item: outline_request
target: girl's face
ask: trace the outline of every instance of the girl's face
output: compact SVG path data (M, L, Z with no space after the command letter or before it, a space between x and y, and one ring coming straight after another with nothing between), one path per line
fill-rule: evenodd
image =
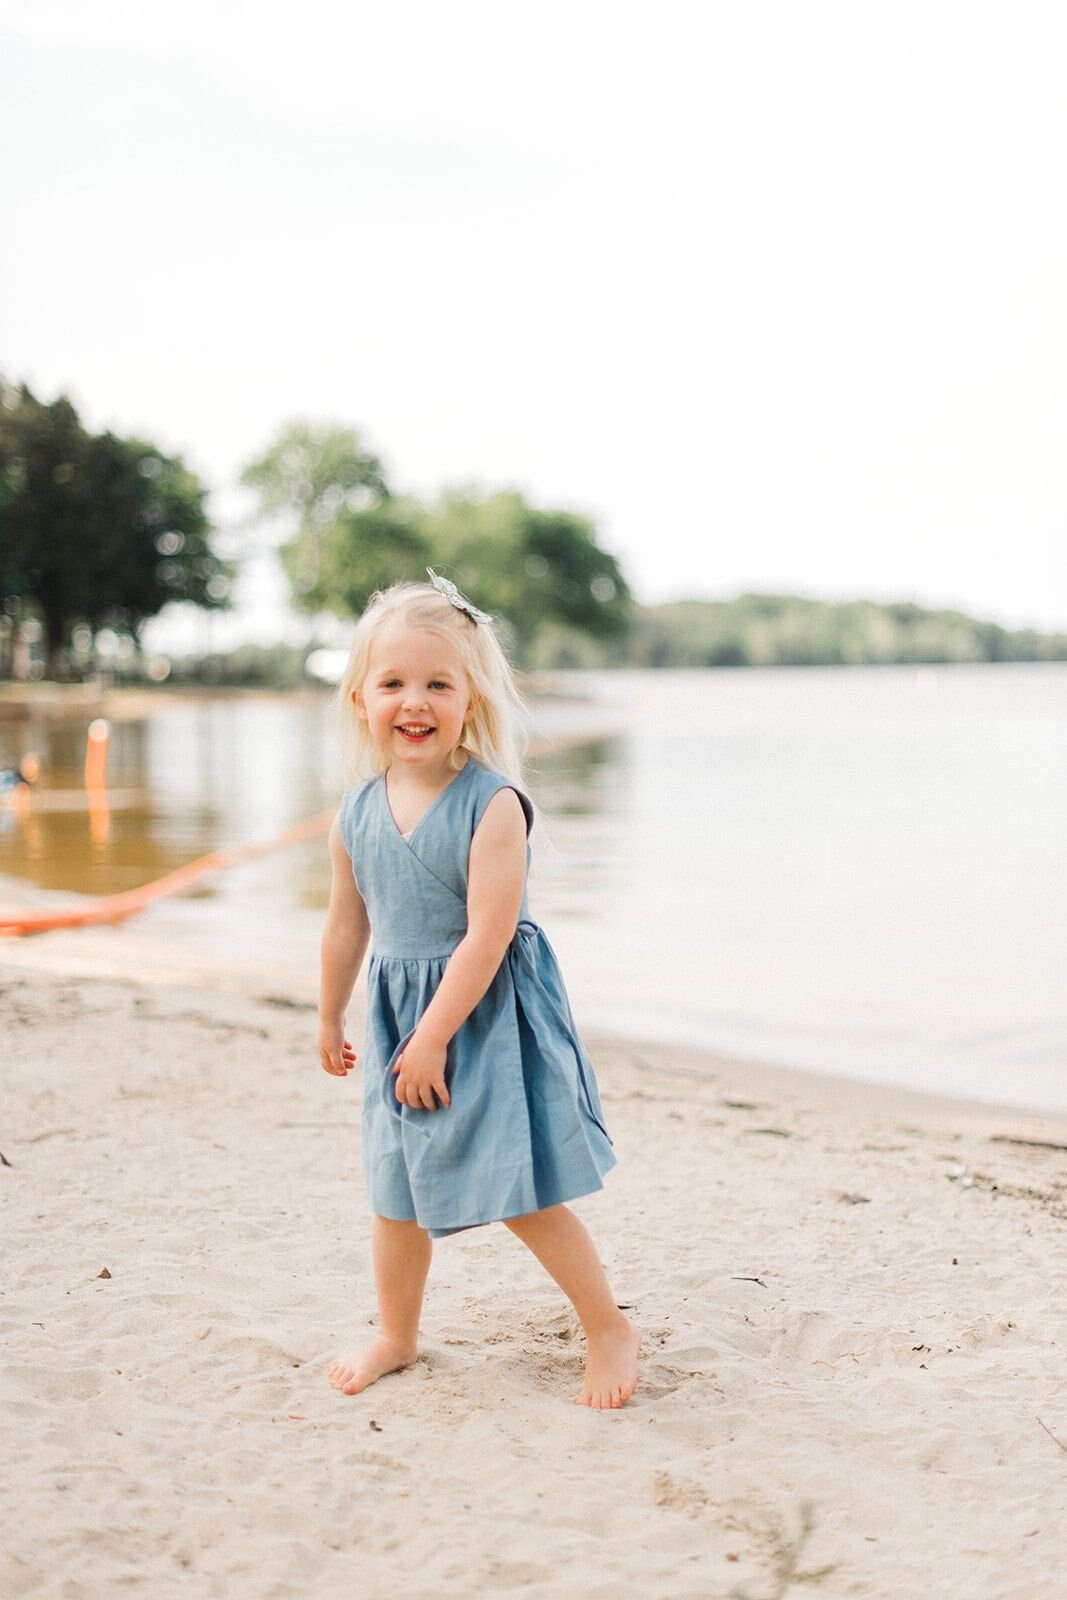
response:
M443 635L397 623L382 628L374 638L363 683L352 696L359 717L366 722L375 744L394 762L435 772L445 770L450 753L460 743L471 698L470 685L457 648Z

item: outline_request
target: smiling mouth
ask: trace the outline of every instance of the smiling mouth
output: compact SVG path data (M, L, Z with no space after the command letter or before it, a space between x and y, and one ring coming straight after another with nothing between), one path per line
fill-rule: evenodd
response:
M397 731L409 742L422 742L430 736L435 730L432 726L421 724L398 725Z

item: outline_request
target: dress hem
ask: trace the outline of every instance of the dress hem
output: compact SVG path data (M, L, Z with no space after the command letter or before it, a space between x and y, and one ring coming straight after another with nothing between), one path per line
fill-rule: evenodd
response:
M532 1210L524 1209L467 1223L434 1228L420 1223L431 1238L441 1238L482 1226L488 1226L495 1222L505 1222L521 1216L535 1215L542 1211L603 1191L605 1185L603 1180L618 1162L614 1161L604 1171L599 1182L592 1187L584 1186L568 1190L555 1199L550 1200ZM389 1217L382 1213L374 1210L372 1205L372 1214L391 1221L418 1221L418 1217Z

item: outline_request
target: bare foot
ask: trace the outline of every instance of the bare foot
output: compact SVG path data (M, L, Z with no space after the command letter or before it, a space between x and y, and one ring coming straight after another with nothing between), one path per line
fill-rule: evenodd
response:
M342 1393L353 1395L361 1392L385 1374L412 1365L418 1359L416 1346L404 1346L383 1335L357 1354L338 1357L329 1365L328 1374L330 1383Z
M593 1335L587 1334L587 1353L584 1385L573 1403L597 1409L614 1409L626 1404L638 1385L637 1355L642 1335L624 1315L616 1328Z

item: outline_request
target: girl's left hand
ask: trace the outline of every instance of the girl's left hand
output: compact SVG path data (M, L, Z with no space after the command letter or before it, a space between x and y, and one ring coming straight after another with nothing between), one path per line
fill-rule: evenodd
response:
M445 1107L450 1106L450 1097L445 1082L445 1070L447 1047L420 1041L416 1033L408 1043L392 1070L397 1075L396 1098L414 1109L438 1110L435 1094Z

